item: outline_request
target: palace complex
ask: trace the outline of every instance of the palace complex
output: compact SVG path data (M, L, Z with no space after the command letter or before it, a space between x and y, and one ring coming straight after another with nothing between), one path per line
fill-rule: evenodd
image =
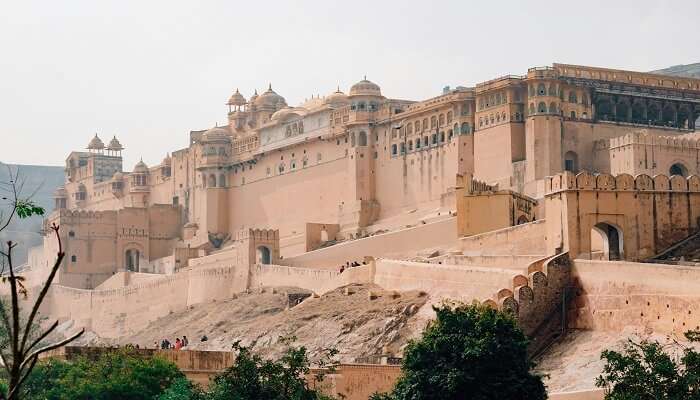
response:
M115 136L105 144L96 134L84 151L71 152L66 161L66 182L55 194L56 208L44 223L59 223L66 253L45 312L87 327L102 337L117 337L140 329L157 318L199 303L226 298L257 287L296 286L321 294L351 283L372 283L390 291L421 290L433 298L475 299L514 313L533 342L533 352L546 347L563 328L613 331L630 326L669 334L700 325L700 303L693 299L700 281L688 279L700 273L685 264L699 260L656 258L698 232L700 215L700 143L695 126L700 122L700 79L556 63L467 87L445 88L439 96L419 101L393 99L366 78L348 88L292 106L270 87L247 98L236 90L226 102L227 124L190 132L189 147L171 150L159 165L148 166L142 161L126 172L121 160L124 148ZM43 278L56 252L55 238L46 236L44 246L30 251L30 277Z

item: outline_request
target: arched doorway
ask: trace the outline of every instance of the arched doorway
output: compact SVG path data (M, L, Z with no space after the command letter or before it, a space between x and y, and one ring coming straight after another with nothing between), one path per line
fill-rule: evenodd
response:
M125 269L128 271L139 272L139 266L140 252L136 249L128 249L125 253Z
M621 230L615 226L607 223L597 223L591 230L591 239L590 237L591 249L590 258L593 259L614 261L623 259L623 234Z
M678 175L684 177L688 176L688 171L686 167L681 163L675 163L670 167L669 171L669 175Z
M517 225L519 225L524 224L529 222L527 216L525 215L520 215L517 221Z
M269 248L265 246L258 246L257 250L256 262L259 264L270 264L271 262L271 252Z

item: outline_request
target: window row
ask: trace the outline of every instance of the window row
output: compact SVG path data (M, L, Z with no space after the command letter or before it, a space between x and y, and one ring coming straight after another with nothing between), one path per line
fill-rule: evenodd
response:
M403 155L414 150L418 151L422 148L426 148L440 144L442 144L452 139L454 135L453 130L449 130L447 134L444 131L420 138L413 140L409 140L406 142L392 144L391 149L391 155L396 156L400 154Z
M285 137L290 137L298 134L302 134L304 132L304 128L303 121L299 121L293 122L287 125L285 129Z
M500 123L503 122L507 122L508 120L507 114L504 112L499 113L489 114L491 115L480 118L478 123L480 128L482 127ZM524 116L519 112L517 112L511 116L511 120L519 122L523 120Z
M378 103L374 102L369 102L369 103L362 101L358 102L353 102L351 105L351 110L356 111L369 111L373 112L378 110Z

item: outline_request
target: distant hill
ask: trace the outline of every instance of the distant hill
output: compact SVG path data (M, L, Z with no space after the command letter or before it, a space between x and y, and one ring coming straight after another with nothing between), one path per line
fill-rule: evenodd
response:
M652 71L650 72L656 73L677 76L697 78L700 78L700 63L694 63L692 64L682 65L678 65L658 70Z
M9 165L12 173L19 172L19 181L25 183L21 194L25 197L33 194L32 198L34 202L46 209L47 213L52 211L54 206L52 195L56 188L64 184L64 171L63 167L27 165ZM32 217L24 220L14 219L10 226L0 233L0 243L4 244L10 239L19 245L13 252L14 265L18 266L26 262L28 249L41 243L42 238L39 233L42 223L42 217ZM8 182L9 174L6 164L0 163L0 182Z

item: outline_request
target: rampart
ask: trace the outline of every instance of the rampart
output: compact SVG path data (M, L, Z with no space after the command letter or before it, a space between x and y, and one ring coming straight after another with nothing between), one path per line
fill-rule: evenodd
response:
M692 267L620 261L621 262L607 262L587 260L575 260L572 269L572 280L576 289L575 298L568 313L569 328L610 331L621 331L626 327L638 328L640 332L649 331L668 334L679 334L692 329L700 329L700 269Z
M398 257L403 255L415 253L421 250L439 247L444 247L444 243L453 243L457 235L457 221L454 216L440 221L420 225L413 227L376 235L370 237L344 242L328 247L312 251L298 256L286 258L281 261L284 265L296 267L317 268L337 270L348 261L362 262L364 256L387 257Z
M538 220L533 222L475 235L464 237L459 239L459 246L465 255L479 255L483 254L494 255L546 255L547 251L544 238L545 238L546 227L545 220Z

